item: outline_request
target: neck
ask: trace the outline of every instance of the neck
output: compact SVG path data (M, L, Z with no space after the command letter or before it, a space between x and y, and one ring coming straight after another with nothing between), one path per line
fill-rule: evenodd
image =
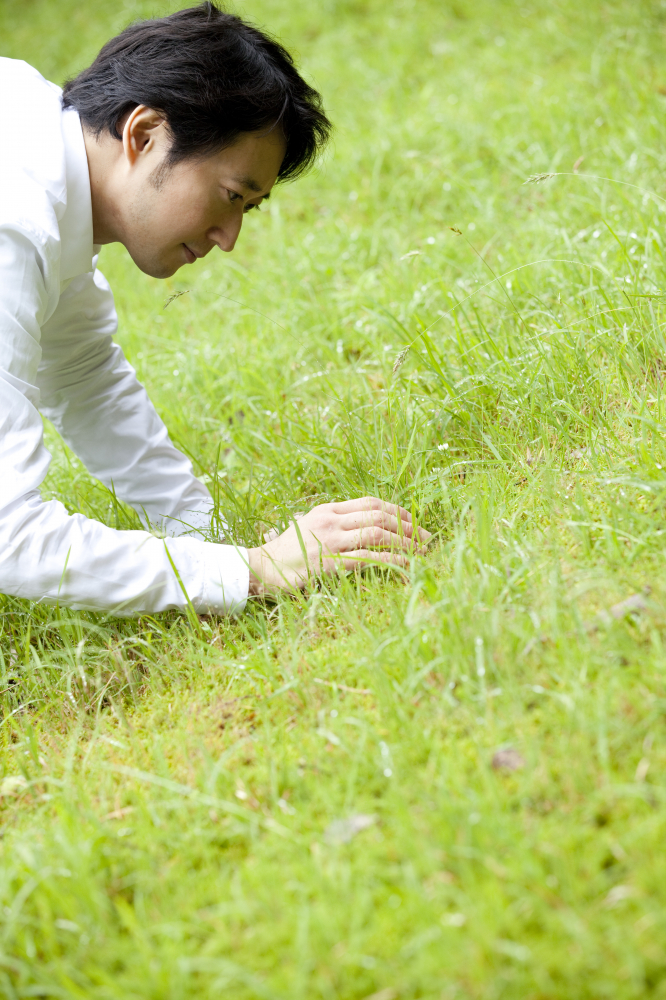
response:
M109 135L103 135L98 139L84 125L83 134L87 157L90 181L93 225L93 242L98 246L120 241L119 233L120 221L112 194L113 181L118 161L122 153L122 144Z

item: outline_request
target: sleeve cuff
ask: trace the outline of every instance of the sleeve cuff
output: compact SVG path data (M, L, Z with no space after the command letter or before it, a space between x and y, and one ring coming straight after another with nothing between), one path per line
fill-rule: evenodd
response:
M249 586L249 561L247 548L226 544L207 543L205 547L204 566L204 578L202 598L203 607L196 609L205 613L238 615L243 612L248 598Z

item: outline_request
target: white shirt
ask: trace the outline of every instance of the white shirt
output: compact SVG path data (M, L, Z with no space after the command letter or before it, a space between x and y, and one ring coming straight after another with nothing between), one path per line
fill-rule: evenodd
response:
M211 495L193 474L191 464L175 447L130 364L112 338L118 325L111 289L96 267L88 164L79 115L72 109L62 110L60 90L25 63L0 57L0 592L37 601L128 614L186 607L188 599L198 612L222 613L242 610L247 599L249 574L246 549L204 541L212 507ZM70 515L58 500L42 501L39 490L52 459L44 445L41 413L48 417L90 472L136 510L148 528L158 527L166 539L146 530L116 530L78 514Z

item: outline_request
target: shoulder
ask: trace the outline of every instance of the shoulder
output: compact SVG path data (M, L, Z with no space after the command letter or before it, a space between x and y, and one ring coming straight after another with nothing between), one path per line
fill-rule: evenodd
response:
M62 106L60 89L49 82L33 67L22 61L0 57L0 225L14 224L35 238L38 244L44 245L58 240L58 218L66 203L66 169L62 122Z
M53 161L61 161L63 157L61 89L46 80L36 69L24 62L0 57L0 134L3 140L0 146L0 169L4 175L15 167L27 167L33 176L38 176L42 169L51 170Z
M51 104L59 102L61 92L61 88L46 80L38 70L23 60L0 57L0 79L3 85L0 103L0 110L10 108L23 99L40 98Z
M0 57L0 130L4 141L0 153L0 164L4 170L14 162L46 151L53 136L61 132L62 101L60 88L46 80L36 69L23 61ZM21 142L10 141L20 137Z

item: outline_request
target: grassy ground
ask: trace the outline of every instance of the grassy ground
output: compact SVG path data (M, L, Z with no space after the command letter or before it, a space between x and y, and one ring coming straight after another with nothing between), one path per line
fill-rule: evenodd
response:
M238 621L188 619L174 615L119 621L1 598L2 727L1 742L0 992L7 998L360 1000L666 997L666 587L664 573L666 486L664 193L666 72L663 67L666 4L636 0L576 3L571 0L319 0L316 5L257 0L241 9L295 49L337 124L336 143L321 172L276 194L267 210L249 218L234 257L215 256L163 283L143 277L117 248L105 249L101 263L116 290L123 345L179 444L191 454L238 538L248 542L318 499L375 493L411 506L439 541L408 574L351 578L275 606L255 605ZM133 17L162 11L150 3L6 0L0 9L0 50L33 63L56 82L87 64L103 41ZM45 492L114 525L134 523L48 431L55 459ZM525 186L530 174L563 173Z

